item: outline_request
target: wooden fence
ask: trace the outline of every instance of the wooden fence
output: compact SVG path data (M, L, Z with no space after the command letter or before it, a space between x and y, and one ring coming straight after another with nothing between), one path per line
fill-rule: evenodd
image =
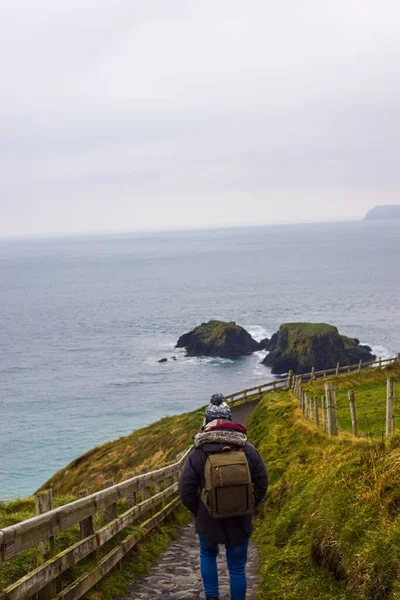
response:
M336 390L334 382L330 381L325 382L325 394L320 399L316 396L304 390L301 381L300 376L297 376L293 385L293 391L299 402L300 407L304 415L317 425L322 427L332 436L338 435L338 409L336 395ZM358 413L359 410L374 407L380 404L385 404L385 417L368 419L366 421L368 426L375 421L385 421L385 437L391 436L394 431L396 418L400 418L400 415L395 415L395 406L394 401L400 399L400 396L395 397L395 382L393 378L389 377L386 383L386 399L379 402L373 402L357 406L356 399L356 393L352 388L347 392L352 432L355 437L360 437ZM371 431L367 436L372 436Z
M306 381L312 381L316 379L328 377L333 375L337 376L342 373L353 372L359 372L363 369L374 368L382 368L399 361L399 356L387 359L383 359L379 358L378 360L366 362L360 361L358 363L350 365L341 365L338 362L335 368L318 371L313 367L310 373L295 376L291 370L286 377L277 379L266 383L239 391L225 396L225 398L228 402L237 403L250 400L248 399L256 400L264 393L270 391L274 391L278 389L293 389L294 383L297 376L301 382Z
M143 473L137 476L128 475L123 482L113 485L109 481L109 487L93 494L83 490L76 501L52 510L52 499L51 490L35 496L37 516L0 530L0 562L7 561L25 550L39 545L39 559L42 563L35 569L0 593L0 600L25 600L29 598L64 600L74 600L80 598L122 560L143 537L177 507L180 501L178 494L178 480L191 448L189 448L175 463L152 472ZM55 584L58 577L87 556L93 557L95 552L128 527L133 526L145 516L149 517L136 527L136 531L118 543L89 570L62 590L57 592ZM81 540L54 557L54 536L79 523ZM99 511L104 511L108 523L94 532L93 517ZM121 500L125 500L124 513L117 515L117 503Z
M188 448L173 464L152 472L144 472L139 476L127 475L122 483L108 482L103 490L90 494L88 490L81 490L77 500L53 510L51 489L35 496L36 516L0 530L0 563L7 561L29 548L38 547L39 566L0 593L0 600L24 600L32 598L39 600L76 600L82 597L127 555L144 536L156 526L179 505L178 480L191 448ZM227 395L225 399L234 405L259 399L263 393L280 389L295 389L301 382L344 372L385 366L397 360L397 358L346 366L337 365L335 369L316 371L296 377L291 372L285 377ZM95 558L98 550L111 540L115 540L115 546L99 559L82 575L63 588L59 577L85 558ZM55 556L54 536L79 523L81 540ZM92 517L103 510L107 524L95 531ZM329 402L325 419L331 424L330 431L334 430L334 412ZM130 533L120 542L119 538L124 530L136 525L135 531ZM121 499L125 502L122 514L118 514Z

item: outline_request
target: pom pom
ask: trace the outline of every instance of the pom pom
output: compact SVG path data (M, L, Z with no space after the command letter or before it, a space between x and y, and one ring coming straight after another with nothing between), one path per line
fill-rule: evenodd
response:
M210 403L215 406L220 406L224 401L224 395L219 393L211 396Z

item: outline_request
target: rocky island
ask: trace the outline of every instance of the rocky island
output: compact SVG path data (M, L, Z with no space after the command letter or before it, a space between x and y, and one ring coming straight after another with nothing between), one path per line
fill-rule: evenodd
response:
M242 356L248 355L261 348L261 345L242 327L233 322L226 322L215 320L211 320L198 326L191 331L182 335L179 339L176 345L177 348L186 348L186 356L208 356L226 358L238 358Z
M355 364L359 361L373 361L376 357L372 354L369 346L360 345L359 340L339 334L338 329L331 325L323 323L287 323L280 326L279 330L265 346L269 353L262 362L271 368L273 374L281 374L292 370L297 374L310 372L313 366L318 370L334 368L339 361L342 365Z
M379 206L376 206L371 210L367 213L364 220L385 220L400 219L400 205L383 205Z

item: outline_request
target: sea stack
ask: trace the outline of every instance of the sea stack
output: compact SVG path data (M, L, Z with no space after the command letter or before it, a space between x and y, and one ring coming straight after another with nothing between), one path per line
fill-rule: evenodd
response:
M271 368L273 374L281 374L292 370L297 374L310 372L313 366L317 370L334 368L339 361L342 365L355 364L361 360L367 362L377 358L371 352L371 347L360 345L359 340L341 335L335 326L323 323L287 323L280 326L279 330L273 337L274 342L269 345L269 353L262 362Z
M209 356L225 358L238 358L242 356L248 355L261 348L260 344L242 327L233 322L225 322L216 320L212 320L198 326L191 331L182 335L179 339L176 345L177 348L186 348L186 352L187 356Z

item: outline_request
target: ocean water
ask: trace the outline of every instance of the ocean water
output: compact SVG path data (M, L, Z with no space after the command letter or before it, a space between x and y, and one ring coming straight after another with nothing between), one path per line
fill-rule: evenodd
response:
M337 325L341 332L371 345L379 356L387 357L400 351L400 269L400 221L279 226L170 233L0 241L0 499L31 494L57 470L93 446L115 438L166 415L177 414L205 404L212 392L228 393L272 379L269 369L260 364L263 352L235 361L205 358L184 358L184 352L173 348L179 336L201 322L212 318L237 321L259 339L276 331L280 323L288 321L324 321ZM175 355L178 360L159 365L158 359Z

